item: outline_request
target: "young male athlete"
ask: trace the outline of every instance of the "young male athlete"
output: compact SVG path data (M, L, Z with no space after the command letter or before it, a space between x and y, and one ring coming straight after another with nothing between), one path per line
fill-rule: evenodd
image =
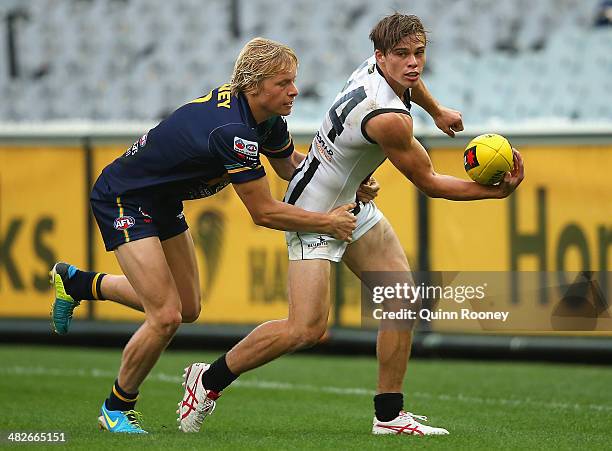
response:
M91 196L91 204L107 250L114 251L124 275L85 272L65 263L57 263L50 271L56 294L52 310L52 324L54 331L60 334L67 333L74 309L81 300L108 299L145 312L145 321L125 347L118 376L108 398L101 406L99 427L114 432L144 433L134 408L140 386L182 322L194 322L200 314L200 288L194 245L182 212L182 201L214 195L231 182L256 224L275 229L328 234L341 241L350 239L356 220L350 210L356 205L351 201L329 213L310 212L272 198L259 155L264 153L277 173L287 180L304 156L294 152L293 143L282 116L290 114L297 91L295 84L297 59L291 48L269 40L256 37L243 48L235 65L232 81L181 107L142 137L120 157L105 168L95 184Z
M297 169L288 187L285 199L288 203L314 211L324 211L351 200L357 188L387 157L398 170L427 195L454 200L469 200L506 197L515 190L523 178L523 164L518 152L514 150L514 168L498 186L485 186L435 172L427 152L414 137L410 111L411 89L416 98L436 120L437 125L450 135L463 129L459 112L440 107L425 89L420 79L425 62L426 32L417 16L394 14L381 20L370 33L376 52L354 72L336 99L313 141L309 154ZM361 279L364 271L401 272L410 281L408 262L395 232L373 202L360 204L353 241L349 244L331 237L312 233L290 232L286 234L290 261L288 269L289 299L289 315L286 319L264 323L211 365L196 362L185 369L185 393L178 410L181 430L198 431L205 417L213 410L221 391L241 374L296 349L314 345L325 332L330 307L329 292L330 261L343 261ZM411 347L411 331L409 327L392 327L379 329L377 344L379 370L372 434L448 435L447 429L425 426L418 421L426 418L403 411L402 385ZM325 245L312 245L323 240Z

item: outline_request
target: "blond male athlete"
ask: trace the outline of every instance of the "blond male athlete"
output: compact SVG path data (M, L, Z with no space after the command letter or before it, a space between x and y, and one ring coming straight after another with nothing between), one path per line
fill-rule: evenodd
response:
M102 299L111 300L145 312L145 322L132 337L124 349L118 376L100 411L99 427L112 432L145 433L140 424L140 414L134 410L139 388L182 322L194 322L200 314L200 288L194 245L182 211L182 201L212 196L231 182L256 224L275 229L316 232L333 236L340 241L349 240L355 225L355 216L347 211L356 205L351 201L329 213L310 212L272 198L259 155L264 154L278 175L288 180L304 156L296 152L282 116L290 114L298 90L295 85L297 58L290 48L270 40L255 38L245 46L237 59L231 84L224 85L181 107L141 138L120 157L105 168L95 184L91 196L91 205L107 250L114 251L124 275L115 275L81 271L67 263L56 263L51 273L56 295L51 314L54 332L67 334L74 308L83 300Z
M487 186L436 173L427 152L414 137L410 106L411 96L431 114L439 128L452 136L463 128L460 113L440 106L429 94L420 79L425 62L426 34L421 21L415 16L393 14L380 21L370 33L376 52L354 72L336 99L312 143L310 152L294 173L285 197L288 203L313 211L325 211L352 200L358 187L387 158L407 178L428 196L456 200L504 198L514 191L523 179L523 164L519 153L514 149L514 168L498 186ZM315 345L325 332L330 308L329 290L330 262L343 260L360 279L365 271L403 272L410 281L408 262L395 232L373 202L359 204L356 227L350 244L326 235L298 232L286 233L290 261L288 271L289 295L289 315L286 319L264 323L213 364L195 363L185 369L185 393L178 409L180 428L187 432L199 430L204 419L214 408L221 391L241 374L294 350ZM447 435L446 429L422 425L419 421L427 418L403 411L402 385L410 352L412 336L410 328L379 329L377 344L379 370L372 434Z

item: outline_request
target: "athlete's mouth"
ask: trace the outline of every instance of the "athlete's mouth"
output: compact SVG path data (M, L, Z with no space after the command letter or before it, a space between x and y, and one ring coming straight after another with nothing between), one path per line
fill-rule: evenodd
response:
M419 72L413 71L405 74L406 76L410 78L414 78L419 76Z

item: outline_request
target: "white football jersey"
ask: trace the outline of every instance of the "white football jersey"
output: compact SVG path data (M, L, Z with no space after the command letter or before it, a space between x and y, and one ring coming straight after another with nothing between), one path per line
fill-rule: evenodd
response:
M410 102L408 89L405 99L400 99L391 88L376 66L375 56L372 56L361 64L353 73L343 89L338 95L313 140L307 157L298 168L289 184L284 201L310 211L326 212L340 205L355 201L357 189L362 182L371 175L386 158L382 150L366 134L365 125L368 120L379 114L389 112L397 112L410 115Z

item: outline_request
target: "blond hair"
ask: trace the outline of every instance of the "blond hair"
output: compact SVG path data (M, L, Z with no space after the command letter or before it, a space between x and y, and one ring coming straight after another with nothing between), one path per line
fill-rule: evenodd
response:
M248 42L241 51L236 61L230 84L231 84L231 94L236 95L240 92L250 92L257 89L263 80L283 72L287 72L296 69L299 62L294 51L286 45L265 38L257 37Z

